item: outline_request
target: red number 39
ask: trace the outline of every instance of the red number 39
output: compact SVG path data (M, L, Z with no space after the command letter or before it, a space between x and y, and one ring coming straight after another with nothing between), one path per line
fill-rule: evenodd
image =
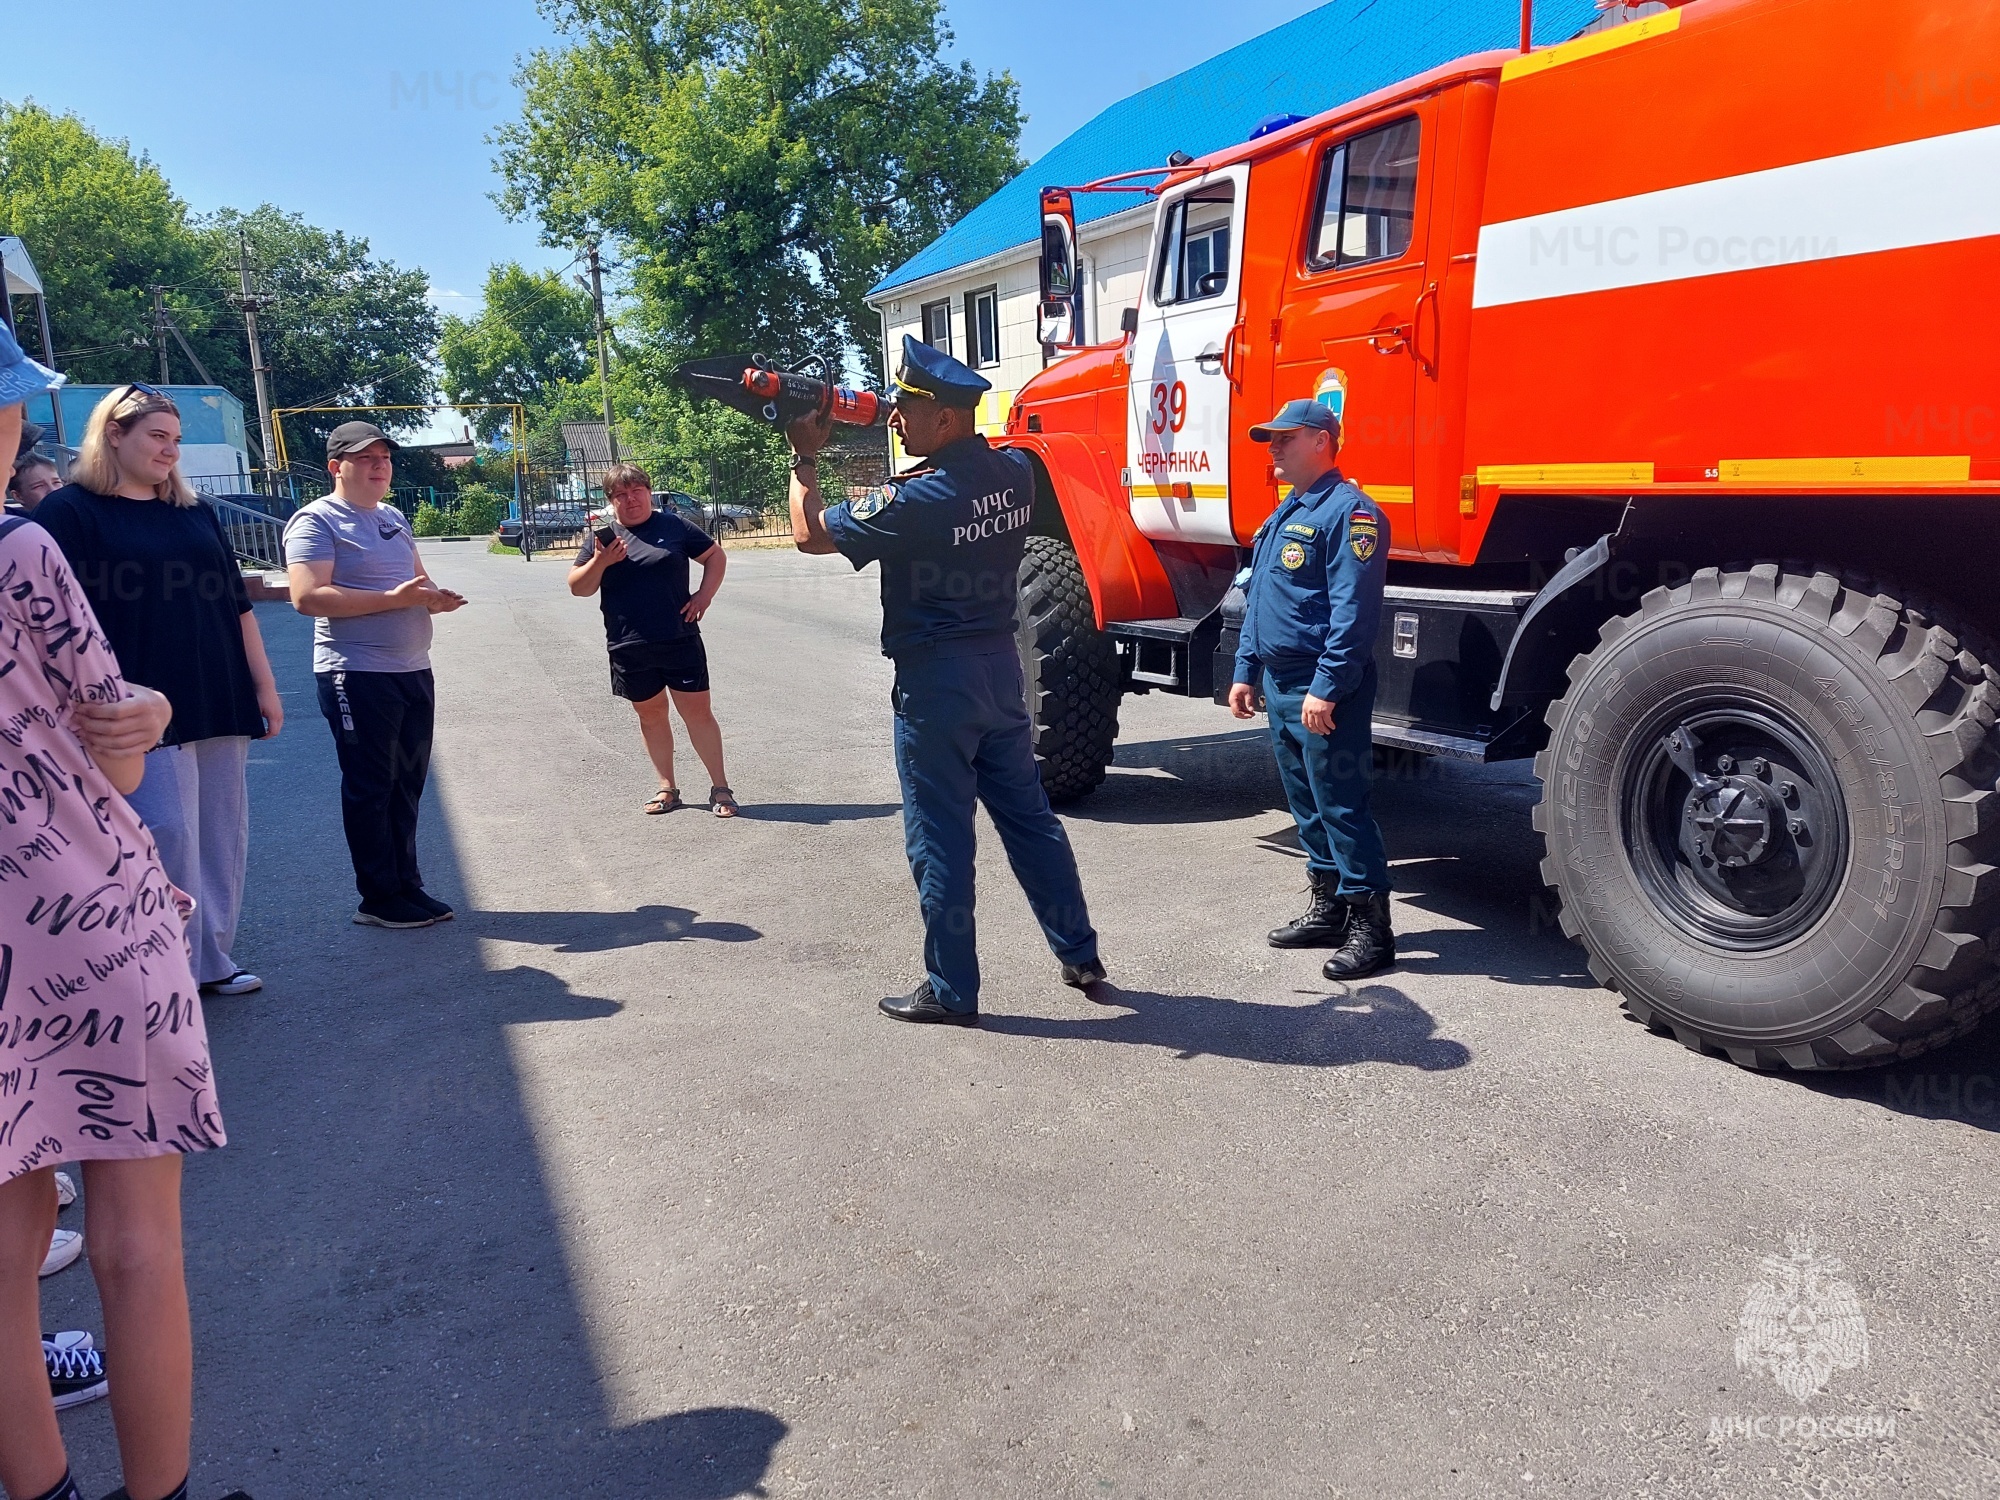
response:
M1187 413L1187 389L1183 382L1175 381L1170 388L1166 383L1157 383L1152 389L1152 403L1151 430L1156 434L1163 434L1170 429L1177 434L1185 427Z

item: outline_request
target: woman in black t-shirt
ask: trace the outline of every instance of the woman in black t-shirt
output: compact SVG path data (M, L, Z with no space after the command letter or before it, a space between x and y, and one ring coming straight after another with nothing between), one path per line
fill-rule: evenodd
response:
M655 815L684 806L674 776L674 739L668 712L669 694L710 777L709 807L718 817L734 817L738 806L726 778L720 729L710 703L708 667L698 624L721 585L727 563L724 550L699 529L673 513L654 510L650 477L636 465L621 462L605 473L604 488L617 521L606 544L588 531L567 580L572 593L583 598L599 593L609 646L612 692L633 703L650 757L659 776L659 788L644 810ZM702 584L691 594L689 588L689 560L702 565Z
M55 538L92 605L127 680L157 689L171 701L174 715L159 747L147 755L144 779L128 800L150 829L169 880L196 899L197 913L188 926L197 980L210 994L239 995L261 988L261 979L237 966L230 954L241 904L248 849L247 752L250 739L277 735L284 719L283 706L234 552L213 508L201 503L178 469L181 427L176 403L151 386L135 382L111 391L91 413L70 484L43 499L34 518Z

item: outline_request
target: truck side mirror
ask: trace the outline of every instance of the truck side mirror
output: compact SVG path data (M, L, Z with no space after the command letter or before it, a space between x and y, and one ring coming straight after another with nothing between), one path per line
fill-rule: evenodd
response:
M1066 349L1083 347L1081 291L1078 269L1078 241L1072 197L1066 188L1044 188L1040 194L1042 220L1038 322L1038 339L1045 347Z
M1122 311L1120 322L1121 332L1128 337L1136 336L1139 325L1139 310L1135 307L1128 307Z

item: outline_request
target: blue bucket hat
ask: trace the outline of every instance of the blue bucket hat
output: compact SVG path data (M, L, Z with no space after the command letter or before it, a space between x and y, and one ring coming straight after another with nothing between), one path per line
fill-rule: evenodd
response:
M0 321L0 409L26 402L29 398L62 385L67 378L27 357L4 321Z

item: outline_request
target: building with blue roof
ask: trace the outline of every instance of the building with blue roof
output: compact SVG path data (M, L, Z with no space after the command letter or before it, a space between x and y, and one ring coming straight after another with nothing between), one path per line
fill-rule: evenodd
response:
M980 411L982 427L998 430L1020 386L1046 363L1036 324L1041 187L1071 186L1164 164L1175 150L1197 157L1246 141L1259 124L1276 116L1310 117L1464 55L1519 46L1520 0L1330 0L1293 20L1110 106L879 282L866 299L882 318L885 350L894 352L908 332L979 368L996 387ZM1086 337L1095 341L1116 335L1123 308L1137 306L1153 221L1153 202L1139 195L1096 193L1077 196ZM1620 5L1601 15L1594 0L1537 0L1535 33L1538 46L1562 41L1597 26L1663 8L1659 3Z

